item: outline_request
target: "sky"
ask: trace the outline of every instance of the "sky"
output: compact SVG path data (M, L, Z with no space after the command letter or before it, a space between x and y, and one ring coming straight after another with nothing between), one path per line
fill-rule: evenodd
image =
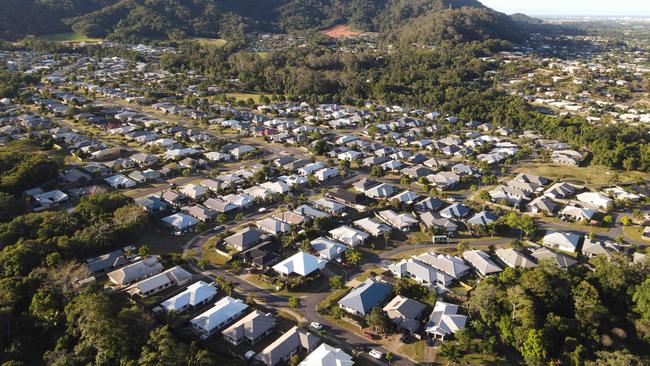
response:
M650 0L479 0L485 5L494 9L508 14L517 13L524 13L528 15L573 15L596 16L650 16Z

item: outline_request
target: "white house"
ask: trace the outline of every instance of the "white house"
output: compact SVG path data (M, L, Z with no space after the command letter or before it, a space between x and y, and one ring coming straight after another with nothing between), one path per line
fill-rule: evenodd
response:
M214 307L197 316L191 320L191 324L196 331L200 333L202 339L206 339L217 331L233 321L242 314L249 307L241 300L226 296L215 303Z
M202 281L199 281L189 286L182 292L168 299L161 303L161 307L167 312L179 313L191 308L195 308L212 300L217 292L217 288Z
M316 271L321 270L324 268L327 262L325 260L302 251L301 251L273 266L273 269L277 272L286 276L293 274L296 274L300 276L306 276Z
M566 232L550 231L543 237L543 245L553 248L568 252L576 252L578 246L580 241L580 235L574 233Z
M329 231L330 236L336 240L349 246L354 247L361 245L371 236L364 232L351 228L344 225L337 228L333 229Z
M601 193L597 192L585 192L577 195L576 197L579 201L597 208L605 210L612 204L613 200L609 198Z

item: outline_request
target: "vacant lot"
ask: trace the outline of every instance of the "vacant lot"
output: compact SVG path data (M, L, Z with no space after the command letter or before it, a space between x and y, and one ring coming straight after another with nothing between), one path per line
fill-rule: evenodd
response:
M529 173L555 180L561 180L586 186L590 188L600 188L604 186L612 184L612 180L617 173L619 180L623 183L629 183L641 180L650 180L650 174L641 172L633 172L617 171L596 166L580 167L571 166L549 163L526 163L515 169L515 173Z
M331 28L324 30L322 33L330 37L339 39L344 38L352 38L357 37L362 34L362 32L353 28L352 26L348 25L338 25Z

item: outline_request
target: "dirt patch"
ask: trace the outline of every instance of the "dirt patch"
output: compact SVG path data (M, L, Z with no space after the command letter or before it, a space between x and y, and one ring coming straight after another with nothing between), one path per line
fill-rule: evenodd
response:
M332 38L340 39L345 38L354 38L360 36L363 32L355 29L349 25L338 25L331 28L324 30L322 33Z

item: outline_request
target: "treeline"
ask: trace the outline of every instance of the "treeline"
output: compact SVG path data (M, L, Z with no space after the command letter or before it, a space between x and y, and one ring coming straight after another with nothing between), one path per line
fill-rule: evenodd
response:
M251 31L280 32L321 29L340 24L350 24L364 30L380 32L391 37L395 41L434 43L440 40L464 41L497 38L514 40L520 37L524 32L520 24L504 14L491 10L475 0L236 0L92 0L88 1L76 0L32 0L26 1L10 0L0 18L0 36L7 39L18 39L30 34L35 35L71 31L88 36L131 41L146 39L166 39L177 40L193 36L218 38L224 38L235 41L243 41L244 34Z
M0 319L0 363L12 365L46 364L51 365L73 365L92 364L97 365L136 364L146 365L177 364L209 365L212 361L209 354L176 341L166 329L155 330L156 322L137 307L125 306L106 296L101 289L93 286L83 289L76 282L88 276L83 260L88 256L101 253L129 244L140 234L148 218L145 212L128 198L116 192L94 194L82 198L78 206L72 212L58 211L26 214L0 225ZM168 364L167 359L175 361Z
M469 331L472 338L478 338L490 348L500 345L511 347L520 353L526 364L535 365L547 364L580 365L603 365L618 366L648 364L648 343L650 339L650 267L639 265L631 265L623 255L616 255L610 259L599 257L592 260L593 271L582 266L572 267L568 270L559 269L554 262L542 261L537 268L525 270L514 270L507 267L499 276L483 279L473 291L467 304L470 314ZM468 342L459 342L457 352L471 351L478 345ZM445 349L447 354L457 354L453 350Z

